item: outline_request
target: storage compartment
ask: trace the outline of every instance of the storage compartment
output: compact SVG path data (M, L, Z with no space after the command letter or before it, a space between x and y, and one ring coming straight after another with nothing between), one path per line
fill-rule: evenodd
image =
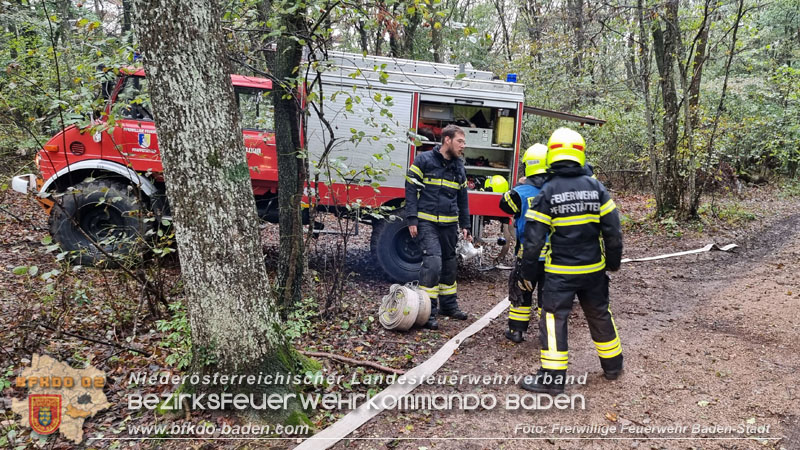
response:
M466 141L467 146L491 146L492 144L493 130L486 128L464 128Z
M435 144L441 142L441 130L449 124L456 124L465 131L466 146L464 151L465 167L468 179L468 187L472 190L484 190L485 180L495 175L501 175L507 180L510 186L516 185L516 180L511 180L517 163L514 159L516 131L516 110L508 108L465 105L456 102L455 97L452 104L442 103L438 97L435 101L419 101L418 134L427 137L417 151L430 150Z
M420 117L424 119L434 119L439 120L452 121L454 116L452 106L445 105L431 104L423 104L421 107L421 112Z

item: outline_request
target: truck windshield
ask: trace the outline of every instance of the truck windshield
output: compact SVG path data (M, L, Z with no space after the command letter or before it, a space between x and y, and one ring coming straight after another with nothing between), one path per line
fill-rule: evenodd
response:
M152 111L147 87L149 82L144 77L130 76L126 78L123 88L117 96L115 106L120 109L117 110L124 118L138 120L153 120Z
M267 90L242 88L243 87L235 87L237 102L239 108L241 128L246 129L264 131L269 131L274 130L274 110L271 93Z

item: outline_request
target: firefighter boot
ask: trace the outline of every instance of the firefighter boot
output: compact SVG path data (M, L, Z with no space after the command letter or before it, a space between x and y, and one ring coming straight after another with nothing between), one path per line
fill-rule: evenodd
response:
M428 329L433 330L438 330L439 325L437 320L434 314L431 314L431 315L428 320L422 327Z
M532 375L526 376L520 384L520 387L531 392L544 393L554 395L560 394L564 392L564 379L566 375L566 370L555 370L539 369L536 375Z
M618 379L623 372L623 355L621 354L609 359L601 358L601 366L603 370L605 379L612 381Z
M515 343L520 343L524 341L524 335L522 331L519 330L507 329L504 334L506 338Z
M454 319L460 320L464 320L468 319L468 314L458 308L456 305L455 309L450 310L442 311L441 312L442 315L450 317Z

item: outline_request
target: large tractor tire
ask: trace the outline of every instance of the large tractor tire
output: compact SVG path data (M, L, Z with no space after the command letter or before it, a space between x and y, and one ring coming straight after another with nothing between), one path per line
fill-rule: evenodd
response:
M51 212L49 224L51 236L74 263L82 265L115 266L137 261L141 258L147 229L152 228L152 223L144 222L145 210L136 193L131 191L125 183L112 180L83 181L67 191L60 197L61 207L55 205Z
M422 260L422 253L417 243L409 234L403 208L393 211L394 220L386 219L373 222L373 229L371 237L371 250L380 267L391 280L402 283L417 280Z

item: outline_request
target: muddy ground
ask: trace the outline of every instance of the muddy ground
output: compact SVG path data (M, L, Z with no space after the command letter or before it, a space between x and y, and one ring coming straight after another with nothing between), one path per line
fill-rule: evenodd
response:
M797 370L800 366L800 273L800 220L797 197L782 197L776 189L756 188L741 198L715 199L716 215L707 210L702 221L686 225L652 218L652 201L641 195L616 195L625 226L625 257L637 258L698 248L710 242L739 244L736 253L713 252L651 262L629 263L611 277L612 308L622 341L626 371L618 381L604 381L581 310L576 306L570 322L570 374L587 374L587 384L567 386L567 394L585 397L585 409L507 410L503 399L523 392L514 383L473 386L422 386L413 393L473 393L496 396L499 404L491 410L459 411L384 411L334 448L630 448L800 448L800 413ZM113 407L86 421L86 436L104 435L107 439L84 442L82 447L186 448L186 442L108 440L108 436L126 437L127 426L162 421L231 422L225 415L194 413L188 417L129 414L123 407L129 373L140 370L181 372L165 359L177 350L164 344L167 337L141 300L136 284L117 272L82 268L60 276L56 295L46 294L43 279L12 274L15 267L36 265L40 274L61 267L44 243L46 218L32 201L3 192L0 228L3 275L0 279L0 365L6 380L29 364L32 353L47 353L76 367L89 361L109 374L108 397ZM384 331L376 321L379 302L391 284L369 259L367 225L348 248L346 294L327 318L311 313L294 345L299 349L328 352L407 370L427 360L441 345L504 298L508 271L479 271L474 264L462 267L458 278L460 305L472 315L467 323L443 319L439 332L418 330L402 333ZM505 313L465 342L436 375L523 375L537 370L539 347L534 324L526 342L515 346L501 336L507 322ZM333 241L321 239L312 247L310 267L317 272L308 289L309 295L322 300L330 271ZM732 426L734 433L660 433L647 430L638 434L602 433L603 427L668 426ZM12 430L18 443L30 443L28 431L17 429L7 406L10 398L24 396L22 389L4 388L0 438ZM242 442L194 439L190 446L213 448L293 447L295 440ZM172 301L181 301L177 265L166 263L161 274ZM150 357L43 329L38 322L108 343L145 349ZM325 373L379 373L322 359ZM346 413L316 411L310 417L319 431ZM275 226L266 226L262 235L268 260L275 260ZM325 392L364 392L361 386L329 386ZM52 448L73 448L73 444L53 436L45 445ZM595 426L592 433L567 432L555 426ZM496 225L488 227L490 242L500 233ZM486 254L496 254L497 247L489 244Z
M507 410L501 405L491 411L441 412L430 414L384 412L353 436L367 438L391 436L414 437L414 441L388 439L377 442L398 444L392 448L416 449L422 447L464 449L501 448L800 448L800 394L797 371L800 366L800 276L795 266L800 259L800 215L784 217L739 243L742 247L737 253L714 252L652 262L627 264L611 277L612 308L624 348L625 373L617 382L604 380L583 316L577 304L570 322L570 373L588 373L588 384L568 386L567 394L582 394L586 400L586 410ZM501 337L506 324L503 315L462 345L460 350L439 372L445 374L510 375L533 372L537 368L539 344L535 338L515 346ZM653 432L630 434L575 433L552 427L585 425L629 427L673 424L689 426L689 433L668 434ZM502 385L421 388L443 393L472 392L493 394L498 398L524 393L516 385ZM464 307L479 314L488 310L500 296L474 295L461 299ZM655 255L687 246L675 241L671 247L629 246L625 256ZM691 433L692 426L737 428L751 424L757 428L741 433ZM336 447L376 448L376 440L355 440ZM484 281L462 281L458 286L466 292L481 291ZM543 426L544 432L517 427ZM446 327L461 327L451 322ZM405 429L412 422L413 430Z

